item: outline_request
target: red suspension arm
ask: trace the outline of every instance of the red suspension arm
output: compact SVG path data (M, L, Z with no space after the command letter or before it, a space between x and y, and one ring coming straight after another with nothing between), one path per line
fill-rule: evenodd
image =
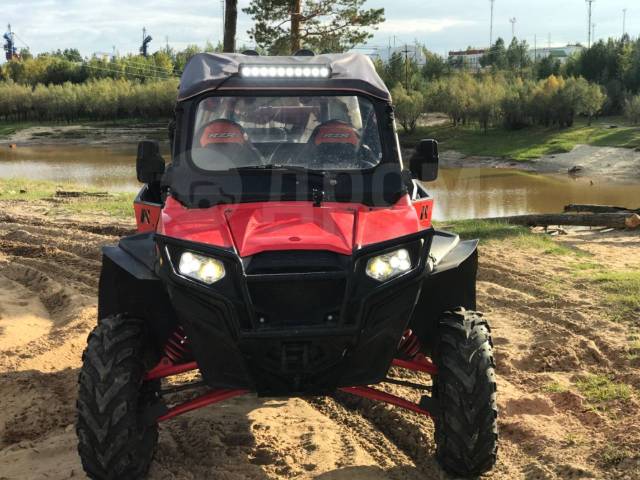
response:
M432 414L428 411L422 408L417 404L391 394L370 387L362 386L358 386L354 387L346 387L339 389L343 391L354 395L373 400L380 401L421 414L432 417Z
M221 402L228 399L248 393L248 390L239 390L221 389L208 392L192 400L173 407L166 413L158 418L157 421L160 422L167 420L181 414L212 404Z

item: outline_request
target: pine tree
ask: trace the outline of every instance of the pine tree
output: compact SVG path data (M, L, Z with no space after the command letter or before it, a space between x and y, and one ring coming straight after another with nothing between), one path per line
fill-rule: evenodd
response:
M258 46L273 54L286 54L293 53L301 47L308 48L321 52L338 52L347 50L358 44L362 43L372 37L371 29L376 29L378 24L384 21L384 8L363 9L366 0L295 0L252 0L250 6L242 10L251 16L256 24L248 33Z

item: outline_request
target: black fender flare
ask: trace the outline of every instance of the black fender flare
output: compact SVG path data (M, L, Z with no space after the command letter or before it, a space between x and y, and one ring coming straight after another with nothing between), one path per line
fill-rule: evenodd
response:
M471 240L461 241L459 235L452 233L443 231L435 230L429 254L429 262L430 268L427 269L428 274L433 275L457 268L476 252L479 240Z
M98 298L98 320L107 316L124 313L144 320L149 334L153 337L158 348L161 349L168 337L177 325L177 318L165 285L155 272L156 254L156 245L153 233L144 233L122 238L117 246L104 246Z
M434 231L433 238L421 291L410 324L410 329L417 335L426 351L430 352L437 337L438 321L443 312L461 307L471 310L476 310L476 279L478 264L478 240L472 240L462 241L457 234L441 231Z
M154 233L142 233L122 238L117 246L105 246L102 251L103 256L107 258L120 268L138 280L147 280L149 281L158 280L155 270L155 264L156 258L155 251L156 247Z

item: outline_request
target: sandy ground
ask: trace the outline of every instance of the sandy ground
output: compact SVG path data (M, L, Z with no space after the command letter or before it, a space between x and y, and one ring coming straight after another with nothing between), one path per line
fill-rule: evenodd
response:
M453 168L485 167L494 168L513 168L540 173L567 173L575 167L580 167L576 175L592 178L600 178L605 177L609 180L633 182L640 180L640 151L632 149L612 147L600 147L585 145L578 145L570 152L544 156L532 161L516 161L498 157L484 156L468 156L455 151L445 151L440 154L441 166Z
M488 479L640 479L640 359L629 355L628 326L608 321L598 291L570 273L568 266L574 257L545 256L533 251L509 252L494 243L482 246L478 296L481 308L492 321L498 366L501 445L498 464ZM74 407L78 369L87 334L95 322L97 284L101 245L113 243L132 226L70 218L49 219L46 204L26 204L0 202L0 460L0 480L85 479L75 450ZM353 402L345 395L334 398L302 399L260 399L249 396L187 414L162 425L158 451L150 475L151 479L380 479L447 479L434 461L433 429L429 419L373 402ZM560 240L590 253L619 269L640 267L640 238L637 233L585 233L570 234ZM556 394L543 387L551 382L568 383L588 373L608 373L637 389L631 400L610 403L605 410L592 408L574 388ZM542 286L552 280L562 293L553 296ZM604 452L627 452L613 462Z

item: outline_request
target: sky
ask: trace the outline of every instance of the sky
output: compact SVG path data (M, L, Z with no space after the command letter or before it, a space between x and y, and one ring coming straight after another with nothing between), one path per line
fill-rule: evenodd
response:
M173 48L180 49L190 44L218 43L222 34L222 9L220 0L1 0L0 5L0 32L4 31L3 26L10 22L18 37L18 47L29 46L33 53L76 47L84 55L111 53L114 47L121 54L137 51L141 42L143 25L153 37L151 52L164 47L167 40ZM386 22L381 24L368 44L371 49L420 42L436 53L445 54L450 50L487 46L489 42L490 0L368 0L367 7L385 7ZM559 46L577 42L587 43L587 6L585 0L494 0L494 37L511 38L511 18L516 18L515 29L516 36L526 40L533 46L536 37L538 46ZM619 37L622 33L623 9L627 8L627 32L634 37L640 35L640 2L636 0L593 0L593 22L595 26L595 38ZM239 45L252 46L247 31L251 26L251 18L240 12L238 23ZM240 8L248 5L250 0L238 0Z

